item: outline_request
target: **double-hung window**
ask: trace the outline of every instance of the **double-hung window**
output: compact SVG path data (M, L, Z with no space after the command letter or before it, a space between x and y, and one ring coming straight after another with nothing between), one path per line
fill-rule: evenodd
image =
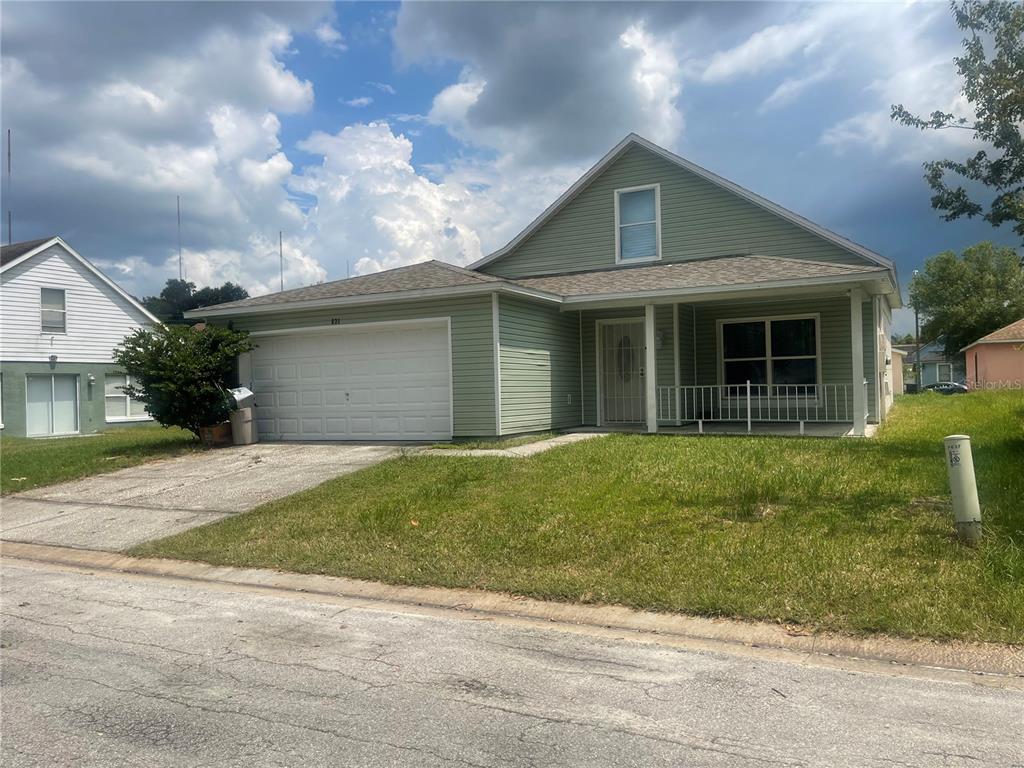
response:
M721 347L722 383L728 385L743 385L748 381L753 385L816 385L819 379L818 338L818 316L808 316L729 321L721 321Z
M66 333L66 298L64 289L40 288L41 319L41 332L45 334L50 333Z
M140 401L130 398L125 392L123 388L133 383L131 377L124 374L108 373L105 377L104 385L105 391L105 407L106 421L131 420L138 420L151 418L145 409L145 404Z
M660 185L652 185L643 187L615 190L616 243L616 262L626 263L661 259L660 212Z

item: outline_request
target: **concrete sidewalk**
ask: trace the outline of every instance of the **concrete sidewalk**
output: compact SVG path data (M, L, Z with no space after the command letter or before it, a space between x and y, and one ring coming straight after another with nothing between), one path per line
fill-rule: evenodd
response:
M404 449L399 445L292 443L263 443L249 446L218 449L148 463L71 482L44 487L5 497L0 505L0 539L100 550L123 550L148 540L170 535L247 510L396 456Z
M504 449L470 449L448 448L432 448L423 450L420 455L458 457L493 457L524 458L533 456L561 446L568 445L595 438L607 436L606 432L571 432L554 437Z

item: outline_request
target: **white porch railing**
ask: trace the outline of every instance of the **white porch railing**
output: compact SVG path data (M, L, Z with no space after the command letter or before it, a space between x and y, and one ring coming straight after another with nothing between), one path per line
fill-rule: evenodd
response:
M676 386L657 387L658 423L688 423L708 421L722 422L726 421L747 422L749 432L751 422L854 422L854 387L853 383L805 385L774 385L754 384L748 383L740 385ZM867 392L863 401L867 404Z

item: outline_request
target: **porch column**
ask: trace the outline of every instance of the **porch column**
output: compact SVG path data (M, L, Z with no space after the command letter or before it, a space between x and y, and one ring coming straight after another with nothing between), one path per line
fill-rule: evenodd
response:
M657 433L657 395L656 360L655 304L646 304L645 310L645 392L647 433Z
M850 311L852 355L853 405L853 435L864 436L866 429L866 418L865 413L867 406L866 392L864 384L864 359L862 313L862 303L865 294L859 289L852 289L850 293Z

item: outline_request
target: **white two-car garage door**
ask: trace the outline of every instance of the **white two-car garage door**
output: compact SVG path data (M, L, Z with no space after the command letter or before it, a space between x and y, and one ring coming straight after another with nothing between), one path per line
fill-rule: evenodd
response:
M267 439L301 440L445 440L452 436L449 336L447 321L432 320L355 326L338 326L284 335L260 335L252 340L259 346L251 353L250 378L256 397L255 415L260 436Z

